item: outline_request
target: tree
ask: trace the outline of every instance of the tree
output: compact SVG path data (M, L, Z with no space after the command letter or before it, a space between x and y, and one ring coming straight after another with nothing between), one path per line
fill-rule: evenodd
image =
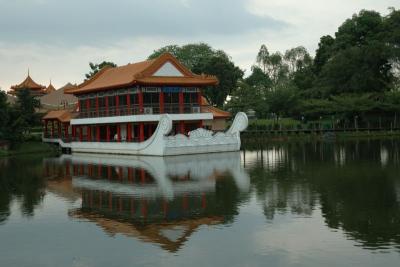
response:
M264 44L261 46L256 58L256 62L261 66L262 66L263 72L266 73L266 67L268 64L269 56L269 52L266 46Z
M7 128L9 120L9 106L7 102L7 96L5 92L0 90L0 140L8 139L6 134L7 132Z
M36 114L36 109L40 107L40 101L31 95L30 90L17 90L17 97L15 107L16 114L17 120L23 127L23 131L29 131L30 128L39 124L40 124L40 119L37 113ZM16 115L13 112L12 115Z
M312 58L304 46L299 46L294 48L293 48L286 51L284 55L284 59L287 65L288 65L288 69L289 73L293 74L294 73L308 67L312 64Z
M243 71L233 63L229 56L223 50L216 50L207 44L203 43L197 44L188 44L183 46L171 45L161 48L153 52L148 58L153 59L158 57L163 53L168 52L172 54L194 73L199 74L205 73L206 74L215 75L219 81L219 85L212 87L207 87L205 90L205 96L211 104L222 107L227 97L236 86L238 81L243 77Z
M117 67L117 65L115 63L106 61L103 61L103 62L99 64L95 64L91 62L89 64L91 71L89 73L85 74L85 81L89 79L97 73L103 68L108 66L109 67Z
M256 66L253 66L251 75L246 78L245 81L248 85L256 87L261 87L265 89L270 89L272 85L272 81L271 80L260 67Z

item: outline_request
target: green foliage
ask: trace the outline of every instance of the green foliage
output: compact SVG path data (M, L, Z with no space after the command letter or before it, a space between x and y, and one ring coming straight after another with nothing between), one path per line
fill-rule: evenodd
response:
M261 117L266 116L268 109L267 104L265 100L265 92L263 87L257 86L251 86L244 82L240 82L236 88L232 93L230 100L225 107L227 109L234 113L241 111L245 111L246 112L250 110L254 110L257 116Z
M203 43L197 44L188 44L183 46L171 45L161 48L153 52L149 57L150 60L158 57L163 53L168 52L172 54L181 62L189 68L193 72L197 74L205 73L206 74L215 75L219 81L219 85L204 89L204 93L209 102L213 105L219 106L223 106L227 96L232 93L232 90L237 87L237 83L243 76L243 71L233 63L228 55L223 50L216 50L207 44Z
M38 115L35 110L40 107L40 103L37 99L32 96L28 90L19 90L17 93L17 99L15 105L11 106L7 104L7 97L5 93L1 91L0 94L0 139L7 140L14 144L24 139L25 134L29 133L30 128L36 126L40 124L40 119Z
M91 62L89 64L91 71L89 73L85 74L85 81L89 79L97 73L103 68L108 66L109 67L117 67L117 65L115 63L106 61L103 61L103 62L99 64L95 64Z

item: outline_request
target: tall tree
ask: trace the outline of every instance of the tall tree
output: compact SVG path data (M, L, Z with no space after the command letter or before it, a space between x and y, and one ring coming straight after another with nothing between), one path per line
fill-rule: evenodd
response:
M116 63L105 61L102 62L98 64L95 64L91 62L90 61L89 66L91 70L89 73L85 74L85 80L87 80L89 79L97 73L103 68L107 66L112 67L117 67Z
M261 66L264 72L265 74L266 72L266 67L268 64L269 57L270 55L268 50L265 44L261 45L261 46L256 58L256 62Z
M301 70L308 67L312 64L312 58L304 46L299 46L294 48L293 48L286 51L284 55L284 59L286 63L288 66L288 72L292 74L299 70Z
M158 57L163 53L168 52L172 54L181 62L190 69L193 73L200 74L204 73L206 74L215 75L218 79L220 83L216 86L211 88L211 87L206 88L205 95L210 103L217 106L223 106L227 96L229 95L236 86L238 81L243 77L243 71L233 63L229 56L223 50L216 50L207 44L203 43L197 44L188 44L183 46L171 45L163 47L153 52L148 58L153 59Z

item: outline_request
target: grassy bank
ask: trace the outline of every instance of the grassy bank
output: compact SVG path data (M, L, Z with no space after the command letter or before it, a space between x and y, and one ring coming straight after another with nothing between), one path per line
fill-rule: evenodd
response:
M244 132L241 136L244 143L248 142L252 142L267 141L284 141L299 140L303 141L324 140L337 140L357 138L363 138L376 139L385 138L400 137L400 131L392 131L388 131L370 132L365 131L361 132L342 132L325 134L313 133L286 134L256 134L248 133Z
M24 142L15 146L15 147L7 151L5 150L0 150L0 157L5 157L7 156L20 155L38 153L54 153L57 151L56 147L50 145L50 144L39 142L30 141L28 142Z

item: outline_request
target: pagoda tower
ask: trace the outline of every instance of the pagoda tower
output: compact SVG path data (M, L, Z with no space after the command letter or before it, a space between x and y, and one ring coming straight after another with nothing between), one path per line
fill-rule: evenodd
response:
M28 70L28 75L24 81L17 85L15 85L11 86L9 93L9 94L14 95L16 95L18 90L29 90L30 92L33 96L37 96L39 97L45 95L47 92L46 87L35 82L30 76ZM51 83L49 86L50 87Z

